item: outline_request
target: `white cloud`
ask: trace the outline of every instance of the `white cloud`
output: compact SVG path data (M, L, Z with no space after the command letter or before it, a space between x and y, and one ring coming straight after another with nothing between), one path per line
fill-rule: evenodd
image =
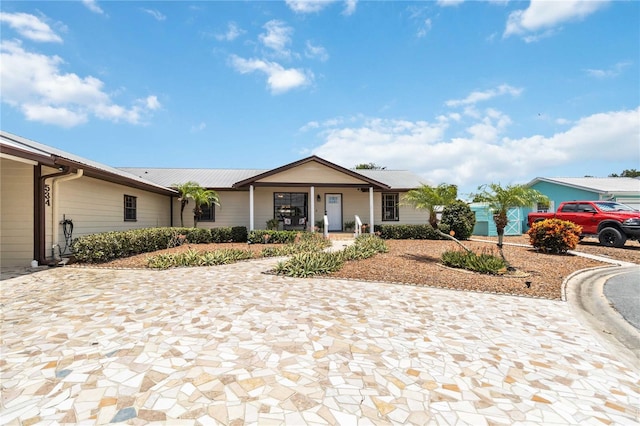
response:
M245 31L238 27L235 22L229 22L227 27L227 31L222 34L215 34L215 38L220 41L232 41L241 35L245 33Z
M141 10L146 13L148 14L158 21L162 21L166 20L166 16L157 10L153 9L149 9L143 8Z
M323 141L312 153L347 167L364 162L372 162L385 166L389 169L408 169L422 176L426 183L436 184L444 182L456 184L471 191L481 184L493 182L526 182L534 176L544 175L546 170L556 167L565 167L575 162L601 161L620 161L620 152L629 154L636 162L640 161L640 108L632 110L614 111L594 114L575 121L567 130L547 136L537 135L514 139L502 135L512 120L500 111L486 109L479 120L469 124L466 129L470 137L446 137L454 118L441 116L434 122L367 118L352 126L324 128L320 125L308 126L310 131L315 129ZM616 150L609 149L613 140L616 144Z
M437 3L440 6L444 7L457 6L463 3L465 1L463 0L438 0Z
M192 134L193 133L197 133L203 131L206 127L206 123L202 122L200 122L200 123L196 125L192 125L190 130Z
M345 0L345 8L342 13L347 16L351 15L355 12L358 0Z
M309 41L306 42L305 55L309 58L316 58L323 62L327 61L329 59L329 55L324 47L314 45Z
M123 121L133 124L141 124L150 111L158 110L161 106L156 96L136 100L133 106L128 108L115 104L104 90L104 83L95 77L89 76L83 78L73 73L64 73L60 69L64 62L60 57L40 54L26 51L18 41L1 41L0 46L0 60L3 65L0 70L0 80L3 102L21 111L28 120L68 127L72 127L85 122L92 116L113 121Z
M610 0L565 0L559 1L537 0L531 0L528 8L524 10L518 10L510 13L503 36L518 35L526 36L530 33L543 32L543 36L551 35L554 28L565 22L582 19L603 7ZM535 41L541 37L534 36L529 36L526 41Z
M465 98L456 100L448 100L445 104L450 107L473 105L479 102L488 100L501 95L510 95L515 97L520 95L523 89L519 88L516 88L506 84L503 84L494 89L491 89L483 92L479 91L474 91Z
M315 13L322 10L331 4L336 2L338 0L286 0L286 3L293 12L298 13ZM343 12L344 15L351 15L356 11L357 0L345 0L345 8Z
M417 36L421 38L426 36L427 33L431 30L432 26L432 22L430 18L428 18L424 20L422 27L418 30L417 35Z
M271 49L279 55L288 57L292 53L288 50L287 46L291 44L291 36L293 32L292 28L288 26L283 22L278 20L271 20L262 27L267 31L259 35L259 39L263 45Z
M292 68L285 68L281 65L277 63L258 59L246 59L233 55L230 58L231 64L238 72L245 74L259 71L267 75L267 83L272 94L280 94L296 88L308 85L313 81L313 74L309 71Z
M98 5L96 0L82 0L82 3L91 11L98 14L104 14L104 12L102 8Z
M632 64L629 62L619 62L613 66L608 69L586 69L587 74L593 77L600 78L612 78L616 77L621 74L624 69Z
M37 17L33 15L25 13L8 13L0 12L0 22L5 23L18 32L22 36L31 40L39 42L51 42L62 43L62 38L55 33L50 27L49 25Z

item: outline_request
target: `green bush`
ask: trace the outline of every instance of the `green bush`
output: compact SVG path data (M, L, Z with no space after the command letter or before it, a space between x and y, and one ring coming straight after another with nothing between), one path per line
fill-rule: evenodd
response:
M357 238L354 244L341 251L327 253L320 249L327 247L327 240L319 239L325 243L321 245L309 238L308 242L300 242L301 250L306 246L313 250L310 250L294 252L293 256L287 260L279 263L275 269L275 273L293 277L306 277L316 275L327 274L339 270L346 261L363 259L371 257L378 253L388 251L385 242L377 236L368 234L370 235L362 235ZM290 255L291 253L285 253L281 255ZM309 234L313 236L319 234Z
M484 252L479 254L460 250L451 250L443 252L441 259L444 265L456 268L464 269L486 274L498 274L508 266L503 259L491 253Z
M222 227L220 228L214 228L210 229L211 237L211 243L224 243L233 241L232 232L231 228L227 227Z
M318 252L328 247L332 244L323 238L321 234L305 232L304 233L300 233L295 237L294 242L280 246L274 246L276 247L268 246L263 248L261 253L263 257L271 257L288 256L294 254L305 252Z
M234 263L238 261L253 258L253 254L250 250L226 249L204 252L200 252L196 250L190 249L185 252L181 253L164 254L148 257L148 264L149 268L164 269L176 267L210 266Z
M236 226L231 228L231 238L232 242L237 242L241 243L249 241L248 240L248 232L246 227L242 226Z
M249 243L256 244L286 244L294 242L298 234L303 234L303 232L294 230L288 231L259 230L258 230L256 230L249 232L248 237Z
M450 231L454 231L454 237L459 240L467 240L472 234L476 219L474 213L467 203L458 200L449 205L445 206L442 214L441 225L445 225L449 227Z
M384 253L388 251L386 244L382 239L374 235L368 234L364 234L355 239L355 243L345 248L341 253L344 261L365 259L373 256L379 253Z
M383 225L375 225L374 228L376 233L383 239L396 239L400 240L405 239L420 239L437 240L442 238L433 228L430 224L416 225L389 225L385 224ZM441 232L448 233L449 231L448 226L440 224L439 228Z
M571 222L558 219L547 219L542 221L533 223L527 234L529 235L530 243L534 248L556 253L565 253L569 250L575 249L579 241L579 238L583 228Z
M279 262L274 271L280 275L284 275L292 277L306 277L323 274L327 274L339 270L342 266L344 262L340 252L306 252L295 254L285 262Z
M186 243L198 244L203 243L212 243L233 241L238 242L246 242L246 227L230 228L217 228L213 229L197 228L164 227L162 228L147 228L124 231L109 232L78 237L72 242L72 251L76 259L81 262L94 263L108 262L114 259L170 248ZM244 238L241 231L244 230Z

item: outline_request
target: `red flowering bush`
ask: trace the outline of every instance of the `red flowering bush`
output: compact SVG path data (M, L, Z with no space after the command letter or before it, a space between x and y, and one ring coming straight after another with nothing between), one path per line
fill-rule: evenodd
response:
M575 249L579 241L582 227L571 222L558 219L547 219L539 222L535 222L527 233L529 235L530 243L534 248L556 253L565 253L569 250Z

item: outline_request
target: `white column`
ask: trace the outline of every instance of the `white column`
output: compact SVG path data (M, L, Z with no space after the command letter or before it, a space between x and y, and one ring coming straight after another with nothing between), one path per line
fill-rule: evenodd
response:
M252 231L254 230L254 186L250 184L250 192L249 190L250 198L250 223L249 230Z
M369 187L369 198L370 222L369 220L370 226L370 233L373 234L374 232L374 192L373 187Z
M310 189L309 216L308 221L308 225L311 232L315 232L315 208L316 204L315 195L315 190L314 186L311 186Z

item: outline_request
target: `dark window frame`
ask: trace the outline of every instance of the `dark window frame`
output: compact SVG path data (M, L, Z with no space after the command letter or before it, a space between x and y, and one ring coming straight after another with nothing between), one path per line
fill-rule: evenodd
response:
M133 222L137 221L137 197L135 196L124 194L124 221Z
M200 207L202 213L201 214L200 219L199 217L198 222L215 222L215 204L213 203L208 204L210 205L202 204Z
M397 222L400 220L399 215L399 193L395 192L393 193L387 192L382 194L382 222ZM392 210L391 213L392 218L388 218L387 214L386 214L388 210Z
M273 193L273 218L283 222L285 218L303 218L308 219L309 205L309 194L305 192L290 192L281 191ZM297 197L302 197L302 203L295 203ZM297 226L300 224L291 222L291 226ZM278 203L279 199L283 201L279 205ZM280 194L283 197L279 197Z

